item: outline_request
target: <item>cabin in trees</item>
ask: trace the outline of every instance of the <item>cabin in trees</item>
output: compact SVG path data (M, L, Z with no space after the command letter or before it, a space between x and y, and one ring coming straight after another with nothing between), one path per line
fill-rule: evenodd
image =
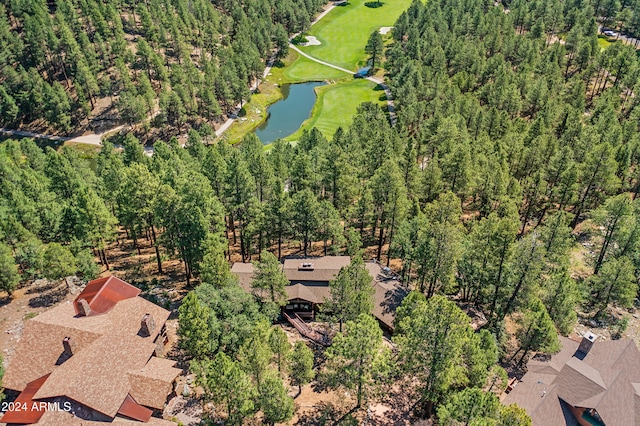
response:
M294 313L302 318L313 320L319 307L325 300L330 298L329 282L336 277L340 269L350 264L350 256L326 256L310 258L286 258L282 265L283 271L291 284L286 287L287 303L283 309L286 313ZM403 287L392 272L374 261L364 263L372 279L372 285L374 289L374 306L372 313L378 320L382 328L388 331L392 331L394 327L395 310L407 294L407 290ZM254 268L251 263L235 263L232 268L232 272L238 276L240 284L247 292L252 292L251 284Z
M6 371L3 382L5 388L19 393L13 405L16 409L7 411L0 421L8 424L89 425L111 423L122 425L147 424L157 426L176 425L160 418L168 395L173 392L174 381L181 372L171 360L162 358L167 340L165 324L170 312L138 296L141 291L114 276L89 282L73 302L66 302L27 321L20 341Z
M533 426L560 425L576 425L589 426L593 425L622 426L640 424L640 353L633 340L629 339L596 342L596 336L589 332L579 342L560 336L562 350L548 359L532 359L527 365L528 371L503 401L506 404L516 403L525 409L532 420Z

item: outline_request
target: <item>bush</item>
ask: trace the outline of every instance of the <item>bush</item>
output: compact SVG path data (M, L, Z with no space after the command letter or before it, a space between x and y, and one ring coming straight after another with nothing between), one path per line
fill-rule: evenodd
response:
M623 334L626 330L628 326L629 320L627 316L623 316L621 319L619 319L615 325L613 325L611 333L611 337L616 340L621 338Z

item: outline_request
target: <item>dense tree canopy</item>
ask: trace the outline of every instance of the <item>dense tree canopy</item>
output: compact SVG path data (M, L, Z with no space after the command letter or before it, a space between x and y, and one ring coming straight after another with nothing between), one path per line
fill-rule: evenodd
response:
M633 47L620 41L601 48L598 42L598 24L639 33L636 2L429 0L415 1L396 23L385 52L364 46L374 56L385 54L386 78L395 99L398 125L392 126L384 109L370 103L360 105L349 128L340 129L328 140L317 128L302 134L295 145L277 140L267 153L253 134L246 137L239 147L202 143L206 132L189 131L184 150L176 138L155 142L153 156L148 158L133 135L124 136L122 154L107 142L95 159L71 147L41 149L30 139L0 143L0 285L9 293L20 281L73 274L92 276L87 260L94 253L104 271L110 267L109 248L126 238L138 252L144 240L153 246L160 274L170 260L179 263L190 286L180 311L181 348L196 361L207 398L220 406L231 424L260 410L272 423L289 416L289 400L283 396L278 370L298 386L312 379L313 357L306 348L296 347L300 363L293 362L281 334L268 329L278 312L239 287L229 270L229 260L260 261L255 287L267 295L262 301L282 303L285 281L277 272L283 254L349 253L355 260L332 281L328 310L348 326L329 351L330 367L348 369L336 384L355 391L362 401L375 390L383 366L377 326L370 316L371 288L362 253L399 270L402 282L413 290L397 313L398 376L410 377L419 386L421 404L431 413L440 404L443 421L466 422L476 414L499 424L528 424L518 408L492 409L491 397L478 393L498 355L491 332L500 337L506 322L515 321L520 361L532 352L557 350L556 331L571 333L577 304L597 315L614 305L629 307L637 295L640 263L640 207L639 66ZM38 122L62 132L70 131L109 95L123 121L134 123L159 111L154 123L183 129L201 119L215 121L242 99L275 46L285 47L287 34L304 28L322 3L317 1L193 1L109 2L62 0L55 2L10 1L0 7L0 125L13 126ZM484 331L472 332L468 318L448 296L481 310L489 321ZM233 390L234 400L226 400L212 390L218 384ZM474 414L465 409L474 401L487 409Z

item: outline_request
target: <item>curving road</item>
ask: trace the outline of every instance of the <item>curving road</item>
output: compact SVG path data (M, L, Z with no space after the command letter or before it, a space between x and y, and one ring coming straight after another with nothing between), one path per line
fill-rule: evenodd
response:
M101 133L96 133L88 134L76 137L68 137L42 134L38 133L4 128L0 128L0 133L7 135L12 135L24 137L29 137L66 142L66 141L86 144L98 146L102 145L102 138L107 134L115 132L124 128L126 126L122 125ZM384 90L386 95L390 120L392 125L395 125L397 120L392 94L388 86L384 83L382 79L373 77L367 77L366 79L380 85ZM307 54L291 43L290 48L307 58L313 61L355 76L355 72L321 60ZM267 63L261 79L257 80L250 88L252 94L256 90L259 84L270 72L276 57L272 57ZM236 118L228 118L215 132L216 137L221 136L234 122ZM336 2L326 7L324 11L315 18L311 25L315 24L323 18L335 7L344 2ZM149 156L153 154L153 147L144 147L145 153ZM296 33L291 36L290 41L300 34ZM236 108L235 114L241 109L240 103ZM151 118L158 114L158 110Z
M218 137L222 135L233 123L236 119L239 112L241 110L242 104L238 104L230 116L236 116L236 118L228 118L215 132L215 136ZM275 54L267 63L267 65L262 75L262 78L253 83L249 92L254 93L257 89L261 81L265 79L268 76L275 61ZM328 14L335 7L342 4L344 2L337 2L330 5L311 22L310 26L314 25ZM290 36L289 40L291 40L298 36L299 32ZM295 46L294 49L299 51Z
M385 92L390 120L392 126L396 126L397 118L395 111L395 106L392 94L390 88L385 84L381 78L371 77L367 77L366 79L381 86ZM357 74L355 72L316 58L304 52L296 46L290 43L289 47L305 57L315 62L352 75Z

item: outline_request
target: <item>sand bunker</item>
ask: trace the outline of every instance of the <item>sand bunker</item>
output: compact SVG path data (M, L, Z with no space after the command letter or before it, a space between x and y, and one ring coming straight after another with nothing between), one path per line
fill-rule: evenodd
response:
M384 35L388 33L394 27L381 27L379 31L380 33L380 34Z
M321 42L314 36L306 36L307 42L302 44L302 46L308 46L321 45Z

